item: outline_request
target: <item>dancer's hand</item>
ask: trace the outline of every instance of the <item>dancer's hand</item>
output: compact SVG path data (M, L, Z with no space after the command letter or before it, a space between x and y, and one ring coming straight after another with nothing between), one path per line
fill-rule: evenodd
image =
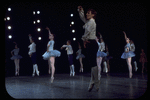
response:
M83 10L82 6L78 6L79 11L80 10Z
M45 29L49 30L49 28L47 26Z
M31 36L31 34L27 35L30 36Z

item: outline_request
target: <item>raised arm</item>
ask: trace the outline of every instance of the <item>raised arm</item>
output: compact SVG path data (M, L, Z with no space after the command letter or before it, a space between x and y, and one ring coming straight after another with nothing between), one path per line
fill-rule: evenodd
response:
M84 11L82 7L83 6L78 6L78 10L80 18L84 23L86 23L86 19L84 15Z
M125 31L123 31L125 38L126 41L127 37Z
M50 29L47 27L46 26L47 31L48 29L49 35L51 35Z
M32 38L31 34L27 35L29 36L30 43L32 40Z

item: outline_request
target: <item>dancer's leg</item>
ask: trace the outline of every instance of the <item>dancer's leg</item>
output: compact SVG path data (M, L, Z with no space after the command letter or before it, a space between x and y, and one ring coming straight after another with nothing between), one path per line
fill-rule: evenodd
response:
M17 71L19 76L19 72L20 66L19 65L20 59L17 59Z
M48 59L48 65L49 67L48 70L49 75L51 71L50 72L51 68L51 66L50 59Z
M131 59L133 58L129 57L131 58L127 58L127 62L129 71L129 77L132 78L132 70Z
M80 71L81 72L82 71L83 73L83 67L82 58L79 58L80 66L81 64Z
M50 61L52 70L51 77L51 84L53 82L55 70L55 65L54 67L55 61L55 57L50 57Z
M102 57L97 57L97 61L98 71L98 78L100 81L101 73L101 67Z
M17 75L17 59L14 59L15 67L15 75Z
M36 73L39 77L38 65L36 63L35 66Z

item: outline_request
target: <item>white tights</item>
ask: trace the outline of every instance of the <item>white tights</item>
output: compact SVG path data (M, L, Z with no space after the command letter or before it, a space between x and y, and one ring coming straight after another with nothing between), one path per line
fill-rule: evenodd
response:
M55 70L55 65L54 67L55 61L55 57L50 57L48 64L49 64L49 73L51 68L52 69L51 78L55 77L54 76Z
M14 59L15 67L15 74L16 72L19 76L19 61L21 60L17 59Z
M98 75L102 74L101 73L101 69L102 57L97 57L97 61L98 71Z
M129 71L129 77L132 78L132 67L131 62L132 58L131 57L126 59Z

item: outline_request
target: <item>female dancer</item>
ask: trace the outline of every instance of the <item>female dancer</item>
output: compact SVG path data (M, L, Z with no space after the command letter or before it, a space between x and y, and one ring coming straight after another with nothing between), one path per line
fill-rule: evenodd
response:
M136 56L135 55L132 50L131 52L130 49L130 41L128 37L127 39L126 33L123 31L125 37L126 43L127 43L125 47L125 51L122 55L121 57L122 59L126 59L129 71L129 78L132 78L132 74L133 76L132 72L132 68L131 61L132 57Z
M80 64L80 68L79 72L81 72L82 71L83 73L83 67L82 58L86 58L85 57L82 53L81 55L81 47L79 43L78 42L79 48L79 49L76 53L77 55L76 59L79 59Z
M98 38L96 38L96 41L98 43L99 48L97 53L97 66L98 66L98 80L100 80L100 77L101 77L101 63L102 63L102 58L108 55L107 54L103 52L105 50L105 44L104 41L103 41L102 36L100 35L100 40L101 40L101 43L98 42L99 39ZM105 68L107 68L107 65L105 60ZM105 69L105 70L107 70Z
M95 40L96 38L96 25L95 20L97 12L93 9L89 9L86 14L86 19L84 15L84 11L82 7L83 6L78 6L78 9L79 15L81 19L85 24L83 27L85 30L85 32L83 36L82 37L83 42L84 44L84 48L86 48L86 52L87 52L86 56L88 60L87 62L88 62L89 67L91 67L91 78L89 86L89 92L92 90L94 85L95 85L97 90L99 90L99 85L100 81L98 79L98 74L96 74L98 70L98 68L96 62L96 55L98 47L98 46Z
M19 51L19 47L18 49L16 42L14 42L15 44L15 50L14 48L11 52L11 56L12 54L11 60L14 60L15 66L15 76L17 76L18 75L19 77L19 62L22 57L23 56L18 55ZM14 53L14 54L13 55L13 53Z
M67 42L67 45L64 45L60 48L62 49L66 47L68 58L69 63L70 67L70 76L73 75L74 77L75 73L75 70L73 62L73 50L71 45L71 41L69 39Z
M36 73L39 77L38 65L37 67L36 58L36 43L35 45L34 40L31 35L30 33L29 35L29 39L31 44L28 46L29 50L29 52L28 53L31 58L33 66L33 72L32 77L36 76L35 75L35 70L36 72Z
M144 66L145 62L147 62L147 59L143 49L141 49L142 54L141 52L139 62L143 63L142 64L142 74L144 70L144 67L146 70L147 72L147 70Z
M50 73L50 66L52 70L51 77L51 83L53 83L55 70L55 65L54 67L55 61L55 57L58 57L62 54L57 50L53 50L54 46L54 35L51 33L49 28L47 26L46 28L49 32L49 38L50 40L47 45L47 50L42 56L44 60L48 60L49 66L49 75Z
M135 52L135 46L133 41L131 39L130 42L130 46L131 44L130 49L131 51ZM138 68L137 65L136 58L135 55L132 59L132 60L134 63L135 70L136 72Z

